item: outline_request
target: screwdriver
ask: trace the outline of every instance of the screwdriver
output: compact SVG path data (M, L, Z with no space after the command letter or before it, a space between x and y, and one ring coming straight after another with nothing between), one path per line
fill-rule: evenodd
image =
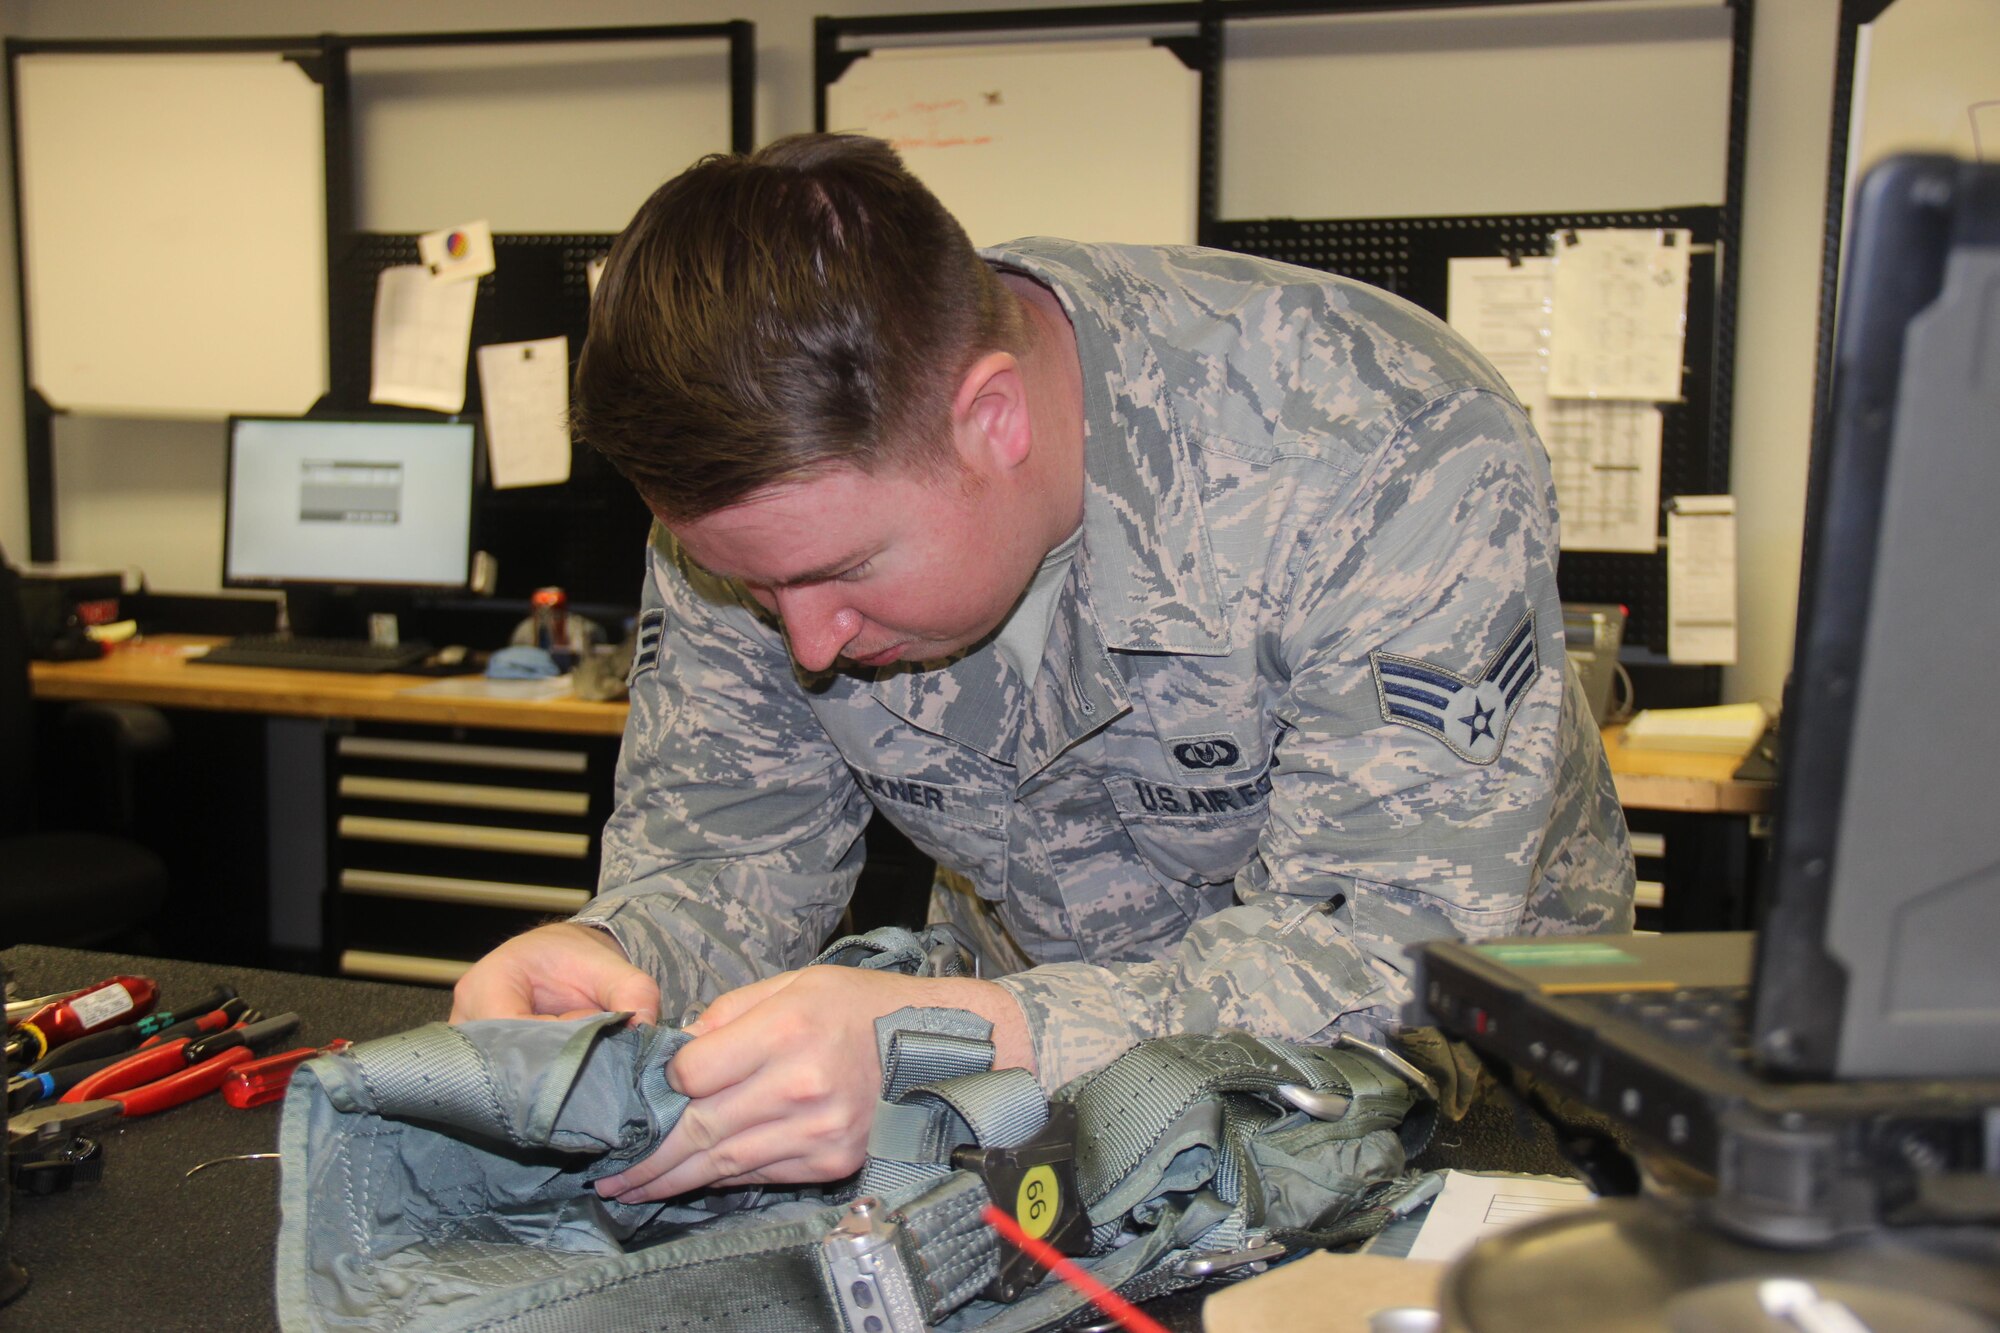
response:
M132 1022L150 1012L158 1000L158 986L151 978L115 975L65 1000L50 1003L19 1024L7 1037L6 1057L10 1062L23 1063L38 1060L54 1047L101 1029Z
M301 1064L320 1055L345 1050L353 1044L349 1039L339 1038L321 1047L301 1048L261 1058L236 1066L221 1086L223 1099L234 1108L250 1108L278 1100L285 1095L293 1074Z

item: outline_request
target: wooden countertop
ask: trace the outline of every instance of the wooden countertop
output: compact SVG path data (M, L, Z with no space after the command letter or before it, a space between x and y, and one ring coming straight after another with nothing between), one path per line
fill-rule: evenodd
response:
M1604 728L1604 741L1621 804L1634 809L1741 815L1762 813L1771 809L1774 783L1736 781L1732 775L1744 756L1640 748L1626 744L1623 724Z
M429 689L442 679L470 692L479 689L477 676L430 678L394 673L364 674L191 664L195 650L222 641L211 637L162 634L123 644L99 661L31 663L32 692L40 699L142 702L165 708L186 708L299 717L332 717L592 735L621 735L627 712L626 704L580 700L571 696L535 699L439 693Z

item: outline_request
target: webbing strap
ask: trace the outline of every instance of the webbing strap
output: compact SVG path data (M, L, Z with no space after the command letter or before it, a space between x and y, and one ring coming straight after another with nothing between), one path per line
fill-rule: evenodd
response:
M845 1327L831 1290L823 1243L844 1210L827 1208L791 1221L697 1233L631 1256L621 1265L596 1265L537 1287L532 1299L513 1311L432 1325L460 1333L565 1333L580 1326L645 1328L676 1333L787 1333ZM929 1323L938 1322L991 1281L998 1268L997 1243L980 1215L987 1198L983 1184L969 1173L957 1172L887 1212L898 1228L896 1247Z
M1406 1086L1381 1072L1371 1059L1348 1052L1270 1042L1239 1032L1166 1037L1136 1047L1071 1091L1083 1128L1078 1161L1079 1185L1096 1224L1128 1212L1156 1192L1157 1178L1180 1150L1197 1145L1220 1148L1257 1128L1240 1118L1255 1114L1231 1099L1217 1106L1216 1095L1227 1092L1269 1093L1288 1083L1348 1094L1348 1111L1334 1122L1350 1137L1399 1122L1412 1098ZM1217 1163L1216 1192L1232 1200L1238 1197L1240 1163L1226 1151Z

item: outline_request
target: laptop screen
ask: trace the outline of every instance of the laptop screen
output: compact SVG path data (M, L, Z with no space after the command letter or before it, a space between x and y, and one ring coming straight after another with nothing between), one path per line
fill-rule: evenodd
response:
M1873 169L1858 191L1840 307L1832 390L1823 397L1809 484L1798 632L1782 736L1783 762L1771 911L1761 930L1755 982L1758 1056L1770 1070L1810 1077L1956 1077L2000 1074L2000 971L1991 954L2000 933L2000 821L1993 780L2000 744L2000 432L2000 169L1929 156L1895 158Z

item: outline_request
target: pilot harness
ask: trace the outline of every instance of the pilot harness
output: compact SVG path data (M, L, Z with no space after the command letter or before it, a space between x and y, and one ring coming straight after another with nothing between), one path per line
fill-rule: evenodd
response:
M1024 1069L991 1070L990 1025L960 1009L905 1009L876 1023L885 1083L860 1176L827 1189L712 1191L641 1205L599 1198L591 1183L649 1157L689 1103L666 1083L666 1067L689 1036L676 1028L625 1025L626 1015L430 1025L319 1058L299 1069L284 1107L277 1307L284 1329L552 1330L585 1326L737 1333L908 1333L928 1329L1023 1333L1071 1323L1088 1301L1001 1241L981 1216L990 1201L1130 1300L1139 1300L1262 1267L1288 1253L1361 1239L1427 1196L1427 1177L1404 1170L1429 1133L1435 1110L1415 1086L1424 1077L1388 1050L1311 1047L1231 1032L1149 1040L1048 1098ZM944 937L890 929L837 941L817 961L940 975L961 966Z

